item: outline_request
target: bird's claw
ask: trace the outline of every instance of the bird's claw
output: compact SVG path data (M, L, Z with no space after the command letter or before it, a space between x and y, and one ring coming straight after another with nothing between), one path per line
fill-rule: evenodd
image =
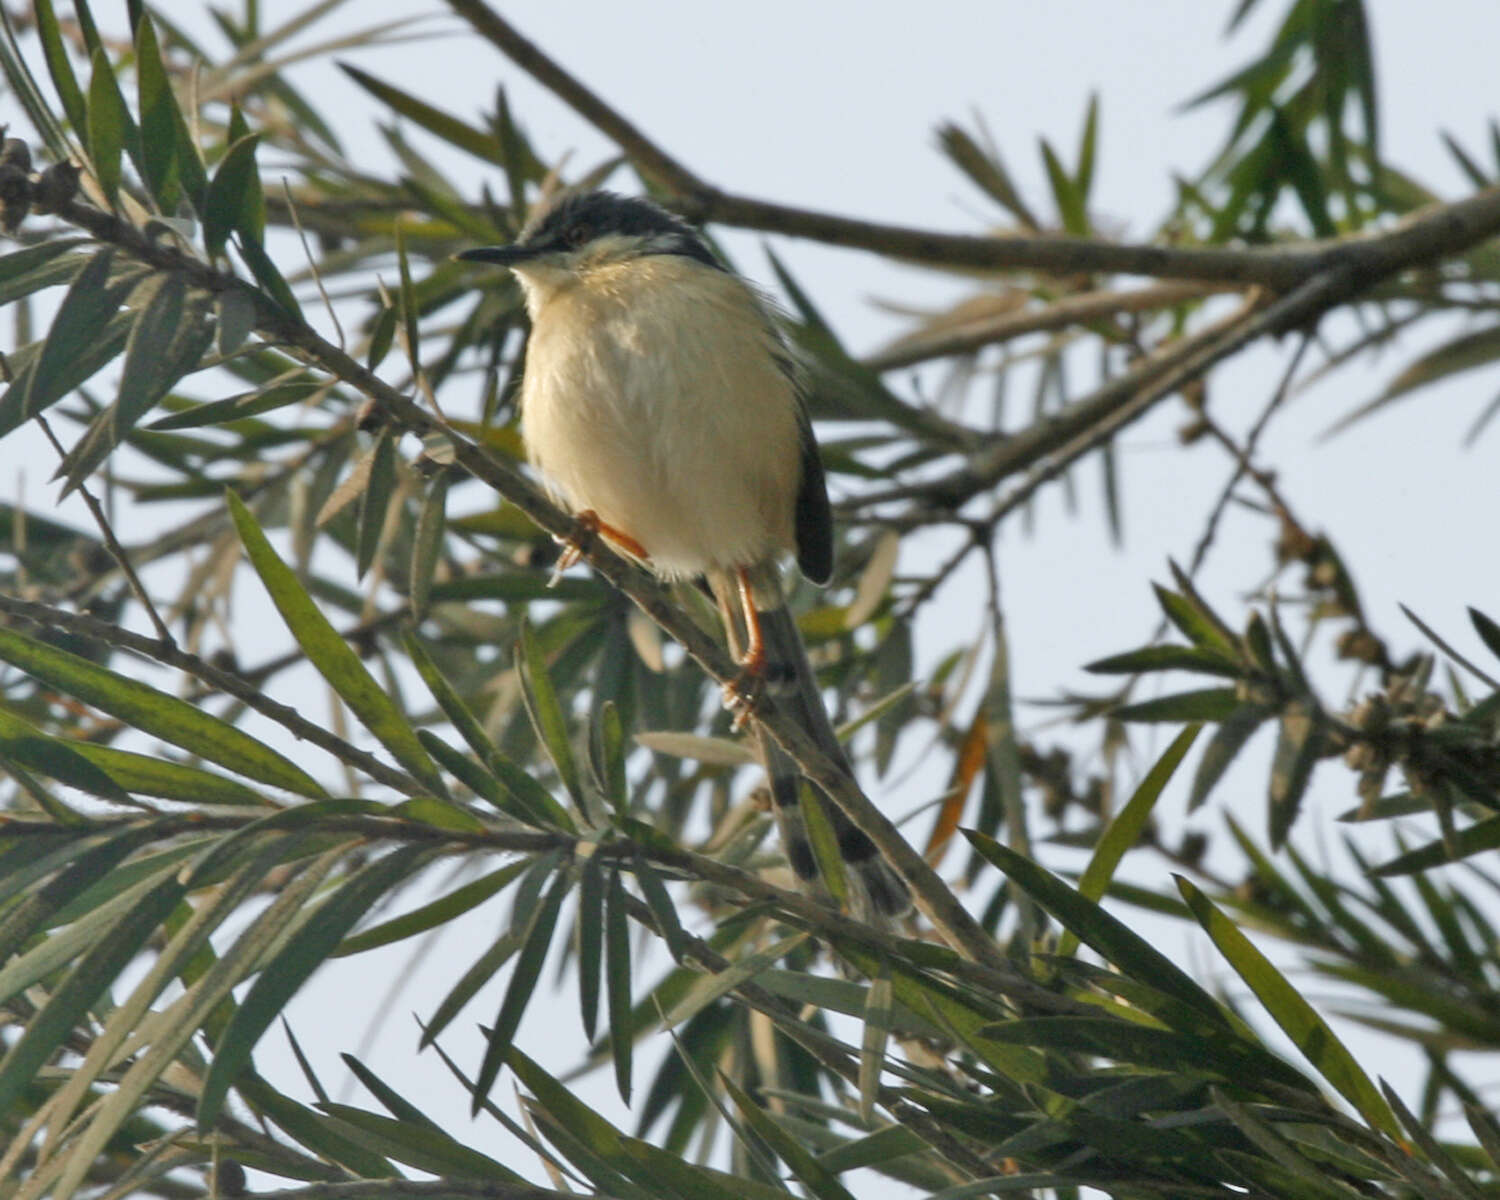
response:
M738 675L723 687L723 705L733 715L731 728L735 732L741 731L751 718L761 699L766 679L766 657L763 647L739 660L741 669Z
M649 556L644 548L634 537L603 522L593 510L584 510L576 515L576 528L572 534L553 538L564 547L549 577L548 588L554 587L565 572L581 560L590 540L601 536L619 550L641 562L649 562Z

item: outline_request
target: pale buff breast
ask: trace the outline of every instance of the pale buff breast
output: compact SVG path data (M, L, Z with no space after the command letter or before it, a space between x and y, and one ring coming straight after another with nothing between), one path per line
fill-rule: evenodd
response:
M610 264L539 296L522 393L522 429L533 461L574 511L593 510L604 523L637 539L663 576L693 575L714 567L748 565L792 550L800 461L795 392L771 355L776 343L742 281L675 256L651 256Z

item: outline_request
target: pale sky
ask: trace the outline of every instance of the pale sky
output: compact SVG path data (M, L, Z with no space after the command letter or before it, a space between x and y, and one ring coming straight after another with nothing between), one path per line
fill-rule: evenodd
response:
M1193 174L1208 160L1231 116L1226 105L1174 116L1174 108L1256 54L1289 0L1261 0L1259 15L1229 44L1220 35L1232 5L1195 0L924 3L608 3L500 4L521 29L701 176L731 191L882 220L972 233L1003 219L936 151L933 128L982 116L1035 209L1051 209L1035 142L1044 135L1070 160L1090 92L1101 97L1100 151L1092 206L1104 223L1130 237L1145 236L1170 205L1172 173ZM1393 350L1375 375L1357 372L1301 397L1264 443L1298 512L1331 535L1361 584L1372 624L1402 653L1423 644L1395 607L1404 601L1466 651L1476 646L1462 611L1471 603L1500 618L1500 572L1486 520L1495 508L1498 429L1466 453L1457 446L1469 422L1500 388L1500 373L1462 377L1324 444L1315 435L1416 354L1416 341ZM1033 537L1009 530L1000 553L1017 695L1035 698L1098 685L1079 668L1092 658L1140 645L1157 621L1149 582L1166 578L1166 558L1190 555L1204 513L1228 474L1223 454L1205 445L1185 455L1171 441L1185 411L1174 401L1126 434L1120 446L1127 547L1111 551L1100 515L1097 465L1079 471L1080 515L1068 516L1056 490L1044 493ZM1385 158L1449 197L1467 188L1438 139L1440 129L1481 150L1495 105L1493 51L1500 42L1500 6L1466 0L1370 0L1379 60ZM472 34L351 56L358 65L463 117L476 117L502 82L537 151L583 169L610 151L598 135ZM774 244L854 351L872 349L900 327L870 299L934 306L973 285L888 266L871 256L780 240ZM365 1059L389 1078L425 1092L457 1136L503 1158L503 1134L470 1127L463 1098L430 1055L417 1061L411 1011L426 1016L482 946L450 935L408 977L380 1046ZM329 1083L343 1078L336 1051L353 1048L371 1005L410 950L400 947L325 970L294 1003L289 1017ZM1269 525L1242 519L1227 524L1202 586L1230 614L1269 567ZM306 64L293 78L344 113L334 124L371 162L386 160L370 122L388 119L326 62ZM528 1050L558 1073L574 1064L580 1037L574 996L553 998L539 991L521 1033ZM1274 386L1281 355L1257 350L1219 374L1215 394L1224 411L1254 413ZM508 971L475 1001L444 1040L461 1062L478 1062L477 1021L491 1021ZM19 435L0 443L0 482L26 468L26 493L38 504L48 493L36 446ZM1263 826L1264 753L1238 795L1221 789L1210 806L1236 808L1258 833ZM1351 804L1352 776L1326 764L1308 807L1334 813ZM741 270L769 283L760 234L725 239ZM348 6L333 28L424 8L406 2ZM273 1030L256 1058L264 1070L282 1059L282 1035ZM613 1089L603 1072L581 1087L590 1103L604 1103ZM172 0L162 10L196 29L197 2ZM261 4L267 26L304 6L275 1ZM280 1085L302 1094L294 1068L274 1067ZM1166 934L1190 953L1189 931L1173 925ZM926 656L949 648L927 631ZM508 1079L494 1098L514 1111ZM1222 825L1212 810L1195 818L1206 829ZM1023 726L1033 729L1046 714L1022 711ZM1398 1082L1401 1058L1382 1065ZM881 1184L863 1195L902 1194ZM638 1063L638 1097L649 1078Z

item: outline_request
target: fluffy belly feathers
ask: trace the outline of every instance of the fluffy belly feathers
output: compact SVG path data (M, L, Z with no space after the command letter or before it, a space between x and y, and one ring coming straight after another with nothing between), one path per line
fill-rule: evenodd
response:
M651 259L621 264L551 296L547 305L563 305L534 331L522 392L522 427L531 457L553 488L574 511L592 510L600 520L639 541L657 572L672 578L763 561L794 548L793 522L800 467L795 391L771 354L775 336L730 289L743 287L734 277L667 260ZM670 312L654 299L670 297Z

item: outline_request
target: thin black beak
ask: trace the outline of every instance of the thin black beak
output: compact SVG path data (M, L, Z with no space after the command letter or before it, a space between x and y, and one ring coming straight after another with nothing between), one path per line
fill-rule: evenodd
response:
M455 257L460 260L486 263L509 267L536 257L545 252L539 248L517 244L501 246L478 247L460 252Z

